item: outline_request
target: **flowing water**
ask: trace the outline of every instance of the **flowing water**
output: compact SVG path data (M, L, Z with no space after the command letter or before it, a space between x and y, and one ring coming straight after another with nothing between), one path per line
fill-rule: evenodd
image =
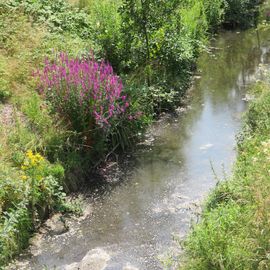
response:
M153 126L153 144L143 151L138 151L135 165L127 179L104 192L92 205L92 214L86 219L74 224L71 232L55 237L45 237L30 257L18 259L26 263L25 269L43 269L44 264L49 269L78 269L78 265L73 262L80 262L88 253L89 265L85 269L103 269L110 270L133 269L154 270L163 269L158 257L173 248L173 235L181 236L186 234L190 226L190 222L197 205L217 182L213 169L219 177L224 178L224 171L229 174L235 157L236 136L241 126L241 116L246 107L245 96L247 86L258 76L260 63L269 63L270 30L261 30L258 38L256 31L252 30L243 33L229 32L222 33L211 44L211 52L202 53L198 65L200 76L195 79L190 95L190 100L186 110L180 111L178 116L167 116ZM22 264L18 263L17 269L23 269Z

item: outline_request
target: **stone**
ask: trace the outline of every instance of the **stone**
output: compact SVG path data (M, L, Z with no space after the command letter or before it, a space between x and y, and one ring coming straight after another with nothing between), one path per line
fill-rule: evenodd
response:
M51 218L46 221L44 225L48 231L49 234L53 236L58 235L60 235L67 232L68 231L68 227L66 224L62 215L58 213L59 214L54 214Z
M88 269L97 270L104 270L107 265L107 263L110 259L110 257L108 253L101 249L93 249L95 250L91 250L83 259L80 265L80 270L90 270Z
M107 267L107 263L111 258L109 254L105 251L99 248L97 248L88 252L82 260L81 262L76 263L76 262L69 265L67 265L63 268L66 270L103 270Z
M140 270L136 267L131 265L132 264L128 264L122 268L124 269L122 270Z

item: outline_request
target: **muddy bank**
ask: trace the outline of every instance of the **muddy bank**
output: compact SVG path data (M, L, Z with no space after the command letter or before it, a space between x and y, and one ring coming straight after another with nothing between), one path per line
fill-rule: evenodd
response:
M246 108L246 90L249 84L256 79L260 63L269 63L269 30L262 30L260 34L260 47L255 31L249 31L241 33L225 32L212 42L211 50L202 54L199 60L198 67L200 75L195 81L191 94L188 110L179 109L179 115L165 117L153 126L154 131L147 142L148 146L141 146L147 150L136 152L134 163L123 176L124 180L110 185L103 185L95 187L96 196L85 196L85 203L91 205L90 215L81 220L74 220L70 221L68 232L60 235L43 235L37 247L32 246L28 254L20 258L12 269L41 269L45 266L49 269L75 269L92 266L88 269L104 269L108 270L135 269L149 269L153 270L164 269L159 259L174 251L173 235L182 238L189 229L192 219L196 219L200 203L204 197L217 182L213 169L218 177L224 178L224 174L229 174L235 158L235 137L241 126L241 117Z

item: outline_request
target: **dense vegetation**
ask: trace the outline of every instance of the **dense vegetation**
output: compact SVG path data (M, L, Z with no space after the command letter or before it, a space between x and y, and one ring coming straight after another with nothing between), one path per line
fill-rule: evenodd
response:
M258 21L259 10L256 8L256 4L257 5L263 2L264 1L258 0L231 0L226 3L227 7L227 11L225 14L224 22L230 27L232 26L239 25L245 28L250 26L257 25Z
M102 0L98 1L90 0L79 1L76 5L62 0L9 0L0 2L0 151L0 267L27 245L28 237L52 211L70 210L66 204L64 190L74 189L79 185L78 181L87 179L92 168L100 162L108 152L127 149L138 136L137 134L149 124L160 112L171 109L180 102L189 84L189 78L195 68L196 58L201 50L206 44L208 34L222 25L224 21L240 26L250 26L250 17L256 16L256 2L245 0L241 1L223 0L174 0L170 1L158 0ZM235 17L245 19L238 22Z
M229 181L221 182L213 192L208 200L203 213L201 222L196 226L185 243L188 257L188 262L182 269L190 269L194 270L199 269L251 269L269 269L269 239L270 235L269 226L269 194L270 188L269 179L270 143L269 139L270 125L270 85L266 82L260 82L250 91L257 98L250 105L245 117L245 125L238 142L238 158L234 169L234 173L232 177Z

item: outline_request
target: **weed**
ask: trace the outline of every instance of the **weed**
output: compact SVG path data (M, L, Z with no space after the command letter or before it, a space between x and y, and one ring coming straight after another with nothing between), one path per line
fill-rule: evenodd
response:
M251 103L245 118L245 127L239 142L237 163L236 162L232 179L222 183L213 191L208 200L200 222L193 229L185 243L187 262L183 269L201 270L206 269L251 269L268 269L270 262L268 254L270 249L269 242L270 233L269 226L269 196L270 186L269 181L270 173L270 146L269 139L270 123L269 119L270 97L269 85L264 83L256 86L253 92L257 96L256 100Z

